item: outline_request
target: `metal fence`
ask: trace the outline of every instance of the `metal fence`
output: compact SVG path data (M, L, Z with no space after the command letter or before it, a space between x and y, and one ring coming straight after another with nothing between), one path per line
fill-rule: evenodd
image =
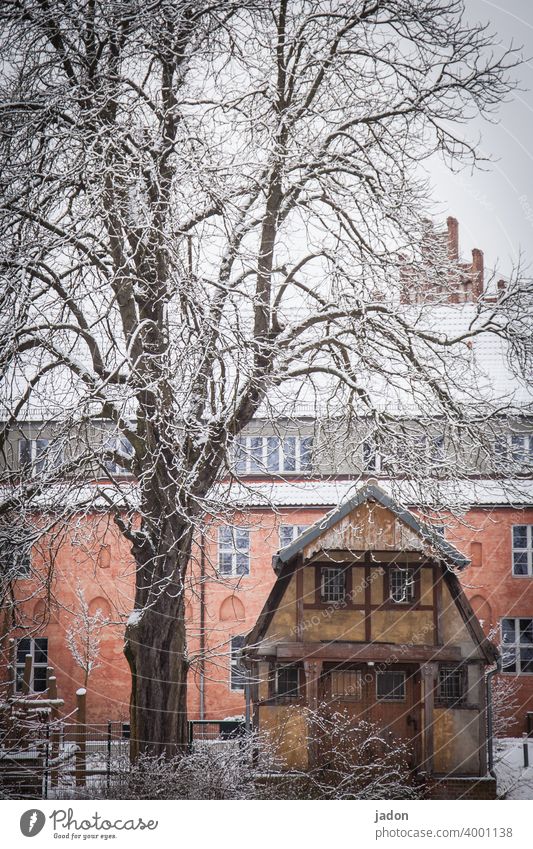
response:
M17 748L0 748L0 796L7 798L46 798L98 797L107 795L116 781L126 777L130 769L129 748L129 723L110 721L100 725L72 723L42 723L36 736ZM229 743L238 743L245 733L244 722L237 720L191 720L189 724L189 752L197 751L204 746L226 748Z

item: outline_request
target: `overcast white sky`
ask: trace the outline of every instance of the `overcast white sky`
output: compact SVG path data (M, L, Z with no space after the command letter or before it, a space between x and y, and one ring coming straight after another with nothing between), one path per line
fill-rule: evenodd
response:
M470 138L480 131L482 138L481 147L497 160L486 170L472 175L468 170L454 177L442 166L436 165L431 172L436 196L442 203L436 212L443 217L451 213L460 220L461 253L466 257L473 246L484 250L487 265L494 266L497 262L502 273L508 274L521 249L533 272L533 0L465 0L467 18L471 21L489 21L492 28L506 44L512 41L524 48L525 63L516 71L523 91L515 91L508 102L500 108L496 125L483 123L468 129Z

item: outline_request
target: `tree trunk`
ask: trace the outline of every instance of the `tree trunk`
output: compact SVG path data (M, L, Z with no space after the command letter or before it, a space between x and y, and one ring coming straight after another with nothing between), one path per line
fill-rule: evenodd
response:
M182 527L175 527L175 523L168 523L166 531L162 532L155 548L157 554L146 559L146 536L144 536L144 554L135 544L132 549L137 565L135 608L126 628L124 652L129 664L132 677L130 705L130 753L133 760L141 753L170 756L186 749L188 738L186 694L187 690L187 647L184 610L183 577L189 559L192 533ZM179 552L175 550L179 539Z

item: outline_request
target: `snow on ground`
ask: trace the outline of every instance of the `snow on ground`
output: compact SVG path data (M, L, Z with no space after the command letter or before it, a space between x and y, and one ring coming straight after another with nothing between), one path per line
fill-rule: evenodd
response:
M503 738L495 740L495 770L497 777L497 790L499 798L512 799L533 799L533 739L527 740L529 755L529 767L524 768L523 738Z

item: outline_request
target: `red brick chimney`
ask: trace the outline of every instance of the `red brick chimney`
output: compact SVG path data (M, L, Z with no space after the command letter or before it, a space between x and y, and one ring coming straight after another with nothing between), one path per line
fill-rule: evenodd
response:
M458 260L459 256L459 227L458 220L451 216L447 218L447 232L448 236L447 240L448 248L448 260Z
M474 248L472 251L472 292L474 300L478 300L483 295L484 285L484 258L483 253L480 249Z

